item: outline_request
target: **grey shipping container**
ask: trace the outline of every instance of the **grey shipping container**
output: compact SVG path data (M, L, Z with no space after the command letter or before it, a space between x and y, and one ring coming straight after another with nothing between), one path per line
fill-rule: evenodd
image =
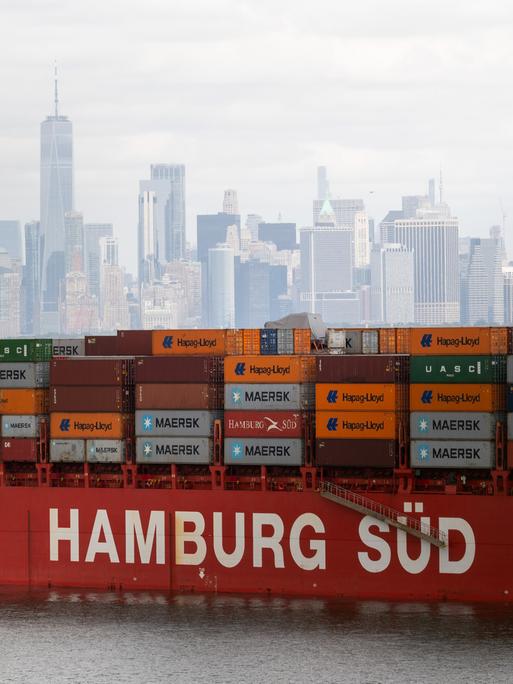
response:
M50 461L54 463L59 462L85 462L85 440L50 440Z
M513 384L513 355L508 355L507 360L507 382Z
M22 415L3 415L1 418L1 433L2 437L19 438L35 438L39 436L42 423L48 422L46 416Z
M410 435L412 439L434 439L443 438L453 440L490 440L495 438L497 421L504 420L504 415L491 413L447 412L411 412L410 417Z
M410 464L412 468L429 468L484 469L493 468L495 464L495 441L475 441L471 440L461 441L444 440L436 441L426 441L416 440L411 442L410 453Z
M0 388L25 389L47 388L49 384L49 362L32 363L28 362L12 363L1 363L0 370Z
M327 329L327 343L328 349L341 353L348 354L377 354L379 351L379 336L377 330L355 330Z
M137 410L135 416L136 436L159 436L172 437L177 436L208 437L213 435L214 427L214 420L222 418L222 412L196 410L198 411L175 410L167 411Z
M258 438L254 439L242 438L230 438L224 440L224 462L228 465L279 465L300 466L303 462L303 439L278 439Z
M125 463L126 444L124 440L86 440L86 457L88 462L93 463Z
M290 329L277 329L277 354L292 355L294 354L294 330Z
M52 339L52 357L71 356L85 356L85 339L69 338Z
M306 410L312 407L314 399L314 388L312 384L252 384L242 385L229 384L225 385L225 410L231 410Z
M138 437L136 440L136 461L140 464L178 463L185 464L210 464L213 451L213 441L205 437L163 437L159 438L149 437Z
M508 440L513 440L513 413L508 413L507 416L507 426Z

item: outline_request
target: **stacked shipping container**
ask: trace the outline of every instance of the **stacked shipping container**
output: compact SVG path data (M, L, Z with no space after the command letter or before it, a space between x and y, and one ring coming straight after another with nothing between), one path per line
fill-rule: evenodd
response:
M503 422L505 395L507 336L497 329L471 328L411 330L411 348L416 354L411 356L410 419L411 440L410 451L410 463L413 468L489 469L495 467L495 439L497 424Z
M303 431L306 418L305 413L312 407L312 391L316 360L311 356L261 355L257 356L229 356L225 358L225 371L224 462L228 465L269 465L300 466L303 462L304 452Z
M222 401L223 357L197 354L193 345L189 356L176 355L136 358L135 372L136 392L136 459L138 463L154 464L171 463L210 465L213 452L214 421L221 418ZM216 343L212 348L218 348Z
M49 362L52 352L52 340L0 340L0 427L1 435L0 456L4 462L28 461L35 462L46 447L46 437L49 371Z
M399 437L405 432L407 417L408 357L399 355L370 355L326 355L317 357L316 412L316 457L318 465L327 466L392 468L398 464Z
M71 462L107 463L124 463L130 444L132 429L133 399L133 358L110 357L97 358L79 357L75 358L54 358L50 365L50 461L54 463Z

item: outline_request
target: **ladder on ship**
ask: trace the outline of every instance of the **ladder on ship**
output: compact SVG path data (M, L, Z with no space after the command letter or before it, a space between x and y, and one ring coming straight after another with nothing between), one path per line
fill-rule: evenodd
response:
M447 534L439 529L422 523L419 519L407 515L362 495L330 482L320 481L319 486L320 495L329 500L365 515L369 515L379 520L385 521L392 526L402 530L409 534L438 547L447 547Z

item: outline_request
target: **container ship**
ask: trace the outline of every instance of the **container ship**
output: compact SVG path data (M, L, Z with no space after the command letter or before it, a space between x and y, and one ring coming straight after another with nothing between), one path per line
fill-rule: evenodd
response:
M512 601L513 589L513 336L510 328L436 328L330 329L315 337L310 329L282 325L262 329L119 331L116 335L78 339L0 339L0 584L179 591L264 593L355 598Z

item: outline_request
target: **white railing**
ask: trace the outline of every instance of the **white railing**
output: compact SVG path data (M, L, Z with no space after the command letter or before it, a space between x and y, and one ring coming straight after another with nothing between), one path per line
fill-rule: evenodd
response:
M431 537L447 545L447 534L439 529L421 522L419 519L405 514L374 500L330 482L324 481L319 482L320 491L329 493L336 497L353 503L363 508L372 513L376 513L382 516L423 534Z

